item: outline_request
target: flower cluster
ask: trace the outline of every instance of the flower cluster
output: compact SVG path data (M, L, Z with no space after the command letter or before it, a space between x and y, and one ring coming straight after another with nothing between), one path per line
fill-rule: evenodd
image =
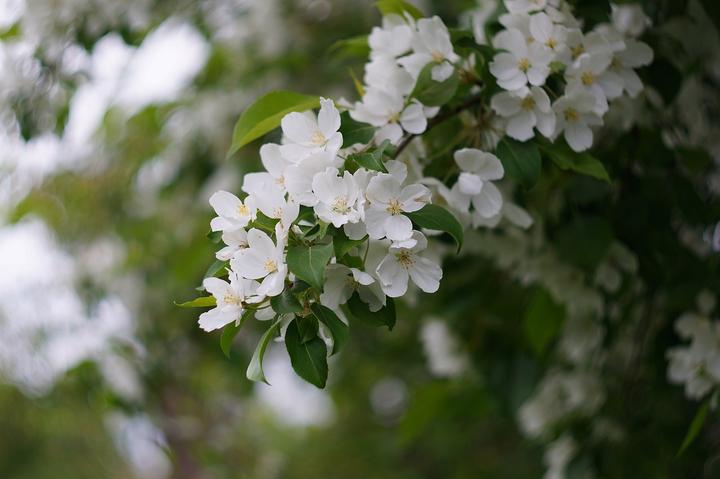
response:
M522 0L505 0L508 12L499 19L504 28L492 39L493 47L503 51L495 55L490 65L490 70L504 91L493 96L491 103L492 109L506 120L506 135L523 142L533 137L535 128L542 136L553 140L562 134L571 148L577 152L589 149L593 142L593 126L601 125L609 107L609 102L625 95L635 98L644 87L635 69L647 65L652 61L653 53L648 45L634 38L642 32L643 28L629 28L626 16L615 15L614 24L600 24L588 32L583 32L566 2L559 0L530 1Z

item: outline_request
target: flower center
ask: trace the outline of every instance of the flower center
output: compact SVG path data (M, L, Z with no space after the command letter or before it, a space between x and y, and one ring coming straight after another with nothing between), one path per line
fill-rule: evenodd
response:
M275 261L271 259L267 259L264 264L264 268L268 274L277 271L277 265Z
M347 214L350 210L350 209L347 203L347 199L344 197L337 197L332 204L332 209L335 213L340 214Z
M445 58L445 56L441 53L437 51L435 51L431 53L432 60L438 63L442 62Z
M400 202L396 199L392 199L388 204L387 208L386 209L387 212L394 216L396 215L400 215L402 212L401 206Z
M240 216L248 216L250 212L248 207L245 204L241 203L240 203L237 208L237 211Z
M595 81L595 77L592 72L588 72L587 71L582 73L581 78L582 83L586 86L588 86L592 85Z
M517 66L521 71L525 73L529 70L530 66L530 60L527 58L521 58L518 62Z
M229 293L224 296L223 301L226 304L231 305L235 305L239 306L242 304L242 300L239 296L232 294Z
M575 59L585 52L583 45L578 45L576 46L571 48L571 52L573 59Z
M274 182L279 185L282 186L284 186L285 181L284 176L281 175L280 177L276 178L275 178Z
M576 109L571 108L567 108L564 112L564 116L566 121L569 122L576 122L579 118L579 114Z
M414 261L410 252L411 251L404 250L397 254L397 259L400 264L407 269L411 267L414 263Z
M522 100L521 105L522 109L530 111L533 110L536 104L534 98L531 96L527 96Z
M401 112L395 112L397 113L393 113L388 119L388 122L391 123L396 123L399 121L401 114Z
M273 215L272 217L276 219L281 219L283 215L283 209L279 207L278 207L273 210Z
M313 134L311 138L311 141L314 145L321 146L325 145L327 143L327 139L323 134L323 133L318 130L316 130Z
M552 37L550 37L545 43L545 45L549 48L553 50L556 48L558 43L556 39Z

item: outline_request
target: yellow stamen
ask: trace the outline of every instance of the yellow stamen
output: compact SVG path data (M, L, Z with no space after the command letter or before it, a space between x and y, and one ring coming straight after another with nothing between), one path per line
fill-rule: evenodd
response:
M347 199L344 197L337 197L332 204L332 209L335 213L342 214L347 214L350 209L347 203Z
M245 204L241 203L240 203L237 208L237 211L240 216L248 216L250 213L249 209Z
M269 273L273 273L273 272L277 271L277 266L276 262L270 259L269 259L265 261L264 266L265 270Z
M588 86L592 85L595 81L595 77L591 72L587 72L587 71L582 73L581 78L582 83L586 86Z
M411 267L414 263L412 256L410 252L406 250L404 250L399 253L396 255L398 261L402 266L406 268L406 269Z
M522 100L521 105L522 109L530 111L533 110L536 104L534 98L531 96L527 96Z
M388 213L389 213L394 216L396 215L400 215L402 212L401 206L398 200L394 199L391 199L386 209Z
M316 145L321 146L326 144L327 142L327 138L318 130L316 130L313 134L311 138L311 142Z
M567 108L564 112L564 116L566 121L569 122L576 122L579 118L579 114L576 109L571 108Z
M528 58L521 58L518 63L517 65L520 70L525 73L529 70L531 64Z
M549 48L553 50L557 47L557 40L551 37L545 43L545 45Z

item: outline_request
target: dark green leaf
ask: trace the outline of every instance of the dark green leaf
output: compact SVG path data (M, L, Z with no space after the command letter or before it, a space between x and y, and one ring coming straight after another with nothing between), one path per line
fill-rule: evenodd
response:
M223 271L229 265L229 261L216 260L208 269L205 274L203 278L214 277L218 274L216 273Z
M277 90L266 94L257 100L244 111L235 126L231 145L228 156L234 154L242 147L279 126L282 118L290 112L301 112L319 107L319 97L301 94L289 91Z
M262 367L262 363L267 346L275 335L281 323L281 320L276 320L274 324L263 334L254 352L246 372L246 377L253 381L261 381L269 384L264 376L264 372Z
M318 303L314 303L311 308L313 314L317 320L321 322L327 326L333 336L334 342L332 354L334 354L338 352L347 340L349 329L347 325L330 309Z
M274 311L279 314L287 314L299 312L303 310L302 306L291 290L287 288L279 295L272 297L270 303Z
M225 356L229 359L232 343L233 341L245 322L250 318L254 316L254 311L250 310L245 310L242 315L239 322L234 322L225 326L222 331L220 343L221 349Z
M421 71L419 75L415 86L410 96L417 99L423 104L427 106L442 106L452 99L459 85L459 78L456 70L452 75L444 81L439 82L432 79L432 71L438 64L433 62L425 66Z
M541 159L539 151L536 145L531 142L522 143L505 136L499 143L496 152L498 157L501 161L508 177L514 180L527 189L531 188L535 184L539 178L541 169Z
M269 217L265 215L261 212L257 210L256 219L248 225L248 229L255 228L263 230L270 233L274 232L276 224L279 222L279 219Z
M375 2L375 5L383 15L396 14L402 16L404 12L406 12L416 19L423 18L425 15L418 8L403 0L380 0Z
M367 169L387 173L387 171L383 159L385 152L389 145L389 141L385 140L378 146L366 152L358 153L349 155L348 159Z
M550 343L558 334L565 317L565 310L563 306L555 303L549 294L543 289L539 289L534 296L525 313L523 324L526 337L530 345L538 356L542 355Z
M614 237L611 226L605 219L598 217L583 217L575 220L558 231L554 242L556 249L565 260L589 272L594 270L602 259L606 256Z
M353 240L349 239L342 228L338 228L333 230L332 234L333 238L333 245L336 258L341 258L353 248L364 244L367 239L367 235L358 240Z
M359 298L358 294L354 293L347 303L348 308L352 316L358 320L374 326L387 326L389 330L392 330L396 321L396 316L394 300L388 297L386 300L386 306L375 312L370 311L369 306Z
M285 336L285 342L287 350L289 354L292 366L296 373L302 378L319 388L324 388L327 380L328 371L327 358L327 349L324 341L317 336L309 341L303 342L296 318L288 326Z
M463 228L454 215L444 208L440 206L432 204L427 204L421 209L415 212L409 213L405 213L413 222L419 226L424 228L446 232L454 239L457 245L457 251L459 252L462 246L463 240Z
M209 231L206 236L214 243L220 243L222 240L222 231Z
M306 282L319 291L321 291L324 283L324 276L325 268L333 255L333 244L328 244L324 245L308 246L301 245L288 248L287 257L288 269L300 279Z
M318 332L319 324L317 320L314 316L296 316L294 321L297 325L301 340L302 344L310 341L318 336Z
M696 438L700 432L705 422L709 410L710 402L709 397L701 406L692 421L680 448L677 453L676 457L681 456L684 452L692 443Z
M203 297L200 297L193 300L181 303L175 302L175 305L184 308L212 307L216 306L216 301L215 297L211 296L207 296Z
M341 115L341 122L340 131L343 137L343 143L342 147L346 148L356 144L367 144L372 140L376 128L368 124L355 121L346 110Z
M602 163L589 153L583 152L579 153L575 152L562 142L558 142L554 144L550 143L545 144L540 147L543 152L557 167L563 170L569 170L596 178L603 181L610 182L609 176Z

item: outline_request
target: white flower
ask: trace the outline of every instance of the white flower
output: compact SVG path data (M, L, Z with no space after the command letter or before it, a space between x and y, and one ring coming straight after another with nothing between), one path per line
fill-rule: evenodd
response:
M300 162L289 166L285 171L285 186L290 198L295 202L303 205L312 207L317 203L317 199L312 191L312 181L315 174L324 171L329 167L340 167L343 161L333 153L324 151L311 154Z
M552 58L552 52L543 46L535 42L528 45L524 36L519 30L511 29L500 32L495 39L495 46L500 49L508 50L496 55L490 65L490 71L498 80L498 85L507 90L516 90L525 86L528 82L532 85L540 86L544 84L550 72L549 64Z
M280 145L269 143L261 146L260 151L261 161L265 170L264 172L248 173L244 175L242 190L248 192L260 192L264 190L266 186L271 185L285 191L285 180L284 175L285 169L294 163L284 158L280 149Z
M404 69L399 66L394 58L382 56L373 59L365 65L365 73L364 80L366 85L370 88L375 88L380 89L394 95L408 95L412 90L415 84L413 77Z
M409 278L425 293L432 293L437 291L439 287L439 282L442 277L442 270L437 264L429 259L417 254L427 248L427 239L418 230L411 233L416 244L411 248L404 248L391 245L388 253L378 266L376 272L383 290L388 297L400 297L406 293Z
M651 64L653 57L653 50L645 43L633 40L626 40L626 48L616 54L610 66L611 70L621 78L624 89L631 98L635 98L643 89L643 85L641 80L634 69Z
M439 17L419 19L416 25L417 29L413 34L412 45L414 53L397 60L410 74L415 80L419 75L421 70L429 63L437 63L432 72L432 79L436 81L444 81L452 75L453 69L452 63L456 62L459 58L453 50L449 32L447 28Z
M533 137L533 128L537 128L543 135L549 138L553 135L556 121L549 98L542 88L533 86L529 89L525 88L512 92L502 92L492 97L491 106L495 112L508 120L506 130L508 135L520 141L525 141Z
M238 197L226 191L221 190L215 193L210 197L209 202L218 215L217 217L211 220L211 227L212 231L228 231L246 227L249 223L255 219L256 213L256 207L254 201L251 197L246 198L245 202L241 201Z
M232 271L229 274L230 283L219 278L213 277L205 278L203 282L203 286L216 300L216 307L211 310L201 314L199 320L200 327L205 331L210 331L218 329L234 321L239 320L244 311L243 305L250 297L255 295L258 287L257 281L240 278Z
M598 115L602 115L608 111L608 101L621 96L623 89L623 81L618 75L608 69L612 60L612 55L601 53L584 53L566 70L565 75L567 83L566 90L583 90L592 94L596 100L595 110Z
M377 311L384 306L386 301L385 295L380 288L380 286L371 275L356 268L350 268L341 264L329 264L326 269L326 281L320 299L322 304L332 309L337 310L340 304L345 304L356 290L361 299L369 305L369 309L374 312Z
M413 35L411 27L404 23L393 25L385 25L382 27L373 27L367 41L371 50L371 58L384 56L386 57L395 58L407 52L410 48ZM383 23L387 23L386 18L383 19Z
M555 54L557 54L567 48L566 41L567 29L563 26L554 24L548 15L544 13L539 13L530 17L529 28L531 34L535 42L542 45Z
M222 235L223 242L227 245L216 253L216 259L223 261L229 261L235 254L239 250L247 247L247 233L245 229L239 228L241 229L224 231Z
M284 191L277 186L272 184L264 184L263 190L253 190L252 195L255 199L255 203L260 211L268 217L274 219L278 219L283 226L287 229L294 221L298 217L299 211L299 205L292 199L286 199Z
M247 236L248 247L239 251L231 261L231 269L244 278L258 280L263 279L257 290L257 294L261 296L277 296L284 290L284 281L287 274L287 266L285 262L285 246L286 236L282 228L278 226L276 230L277 244L264 232L254 228L248 231Z
M347 223L357 223L361 218L360 213L357 209L359 191L352 174L346 170L342 177L336 168L328 168L323 172L318 173L313 177L312 184L313 193L319 201L314 208L315 212L321 220L332 224L338 228Z
M647 26L651 24L650 18L643 12L641 4L631 4L623 5L611 4L612 12L612 24L619 32L632 37L637 37L641 35Z
M517 14L523 14L538 11L544 9L548 4L547 0L505 0L504 2L507 9L510 13Z
M689 345L668 349L667 356L670 362L668 369L668 379L674 383L684 383L686 395L693 399L699 399L715 388L720 384L720 322L711 322L707 317L687 312L676 321L675 328L680 336L691 341Z
M472 148L465 148L454 152L454 158L461 171L457 182L450 191L449 196L450 204L460 211L467 212L472 204L473 209L472 218L490 218L498 214L501 210L503 203L502 195L497 187L491 181L501 179L504 175L504 170L500 161L495 155Z
M320 98L320 110L317 116L312 112L299 113L293 112L285 115L281 121L281 127L287 143L280 146L280 151L284 157L298 161L317 151L325 150L336 153L342 145L342 135L339 131L341 121L339 112L331 99Z
M567 93L553 104L553 109L557 116L557 121L555 135L559 135L562 131L566 140L569 145L574 151L578 152L586 150L592 146L593 137L593 133L590 126L602 124L602 120L595 112L596 100L594 96L586 91L580 90L575 90Z
M373 239L379 239L386 237L393 241L403 241L412 237L412 221L402 213L407 212L413 212L419 210L429 202L430 192L427 187L419 184L413 184L403 187L401 181L391 174L379 174L370 180L366 192L366 196L371 205L365 210L365 222L368 234Z
M387 139L396 144L402 138L403 130L413 134L420 134L424 132L427 126L427 121L422 104L413 99L406 107L403 95L390 93L377 88L368 88L361 102L356 103L355 108L349 112L354 120L366 123L379 128L376 134L376 140L380 142Z

